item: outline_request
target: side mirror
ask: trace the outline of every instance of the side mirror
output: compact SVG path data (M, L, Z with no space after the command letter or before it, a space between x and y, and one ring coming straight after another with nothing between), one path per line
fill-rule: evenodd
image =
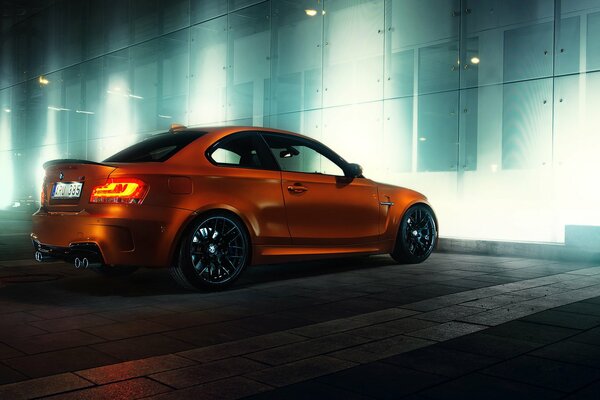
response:
M359 164L351 163L349 164L348 165L347 172L348 176L353 178L362 177L363 171L362 167Z

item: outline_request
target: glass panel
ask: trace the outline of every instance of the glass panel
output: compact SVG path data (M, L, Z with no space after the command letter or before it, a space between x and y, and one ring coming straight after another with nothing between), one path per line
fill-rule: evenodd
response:
M323 20L321 4L317 4L314 0L293 1L285 0L278 0L273 2L272 37L272 60L271 64L272 90L271 112L275 114L306 109L321 107L322 99L322 38ZM313 16L307 15L305 10L314 10L317 14Z
M457 167L458 143L458 104L459 96L458 91L433 94L419 96L418 101L417 166L417 171L455 171Z
M385 97L413 96L414 66L414 56L418 55L419 89L420 93L442 90L454 89L458 87L458 43L459 15L460 5L458 0L391 0L386 3L386 76ZM422 28L427 25L427 29Z
M227 13L227 2L222 0L191 0L190 7L190 17L192 25L201 22L223 15Z
M280 129L298 133L320 140L321 136L322 112L320 109L314 110L292 113L281 114L273 116L270 116L268 126Z
M600 36L600 12L593 13L590 13L587 17L587 25L586 46L587 68L588 71L600 69L600 41L596 39Z
M574 17L560 19L559 30L557 33L557 43L555 52L556 56L555 65L555 75L567 74L572 73L579 72L580 68L580 19L579 15Z
M526 1L516 0L463 0L463 22L465 39L462 68L463 75L467 75L462 82L463 87L483 85L548 76L552 75L554 0L530 0ZM473 57L477 57L477 63L472 62ZM469 66L465 72L465 65ZM477 77L473 76L476 70Z
M221 124L226 118L227 58L227 17L225 16L191 27L190 82L190 108L189 121L190 125L209 124Z
M381 99L383 94L383 67L384 19L384 0L330 0L325 3L324 32L325 47L323 64L324 94L323 100L324 106L330 106L356 103Z
M510 81L530 79L552 75L553 41L553 22L546 22L519 28L512 29L505 31L504 38L504 82Z
M269 3L265 2L258 5L243 9L229 14L228 63L227 98L228 105L227 118L231 120L251 117L254 125L262 125L264 115L269 115L269 102L268 98L270 78L270 40Z
M460 113L459 126L460 130L459 143L459 169L463 171L472 171L477 169L478 133L478 107L479 103L478 98L478 89L469 89L460 91Z
M384 165L386 175L393 172L409 172L413 170L413 143L417 144L413 140L413 97L408 97L399 99L387 100L384 104L385 115L384 122L383 146L382 158L385 160Z
M239 9L245 7L258 3L259 3L264 0L230 0L228 1L229 7L229 12L234 11Z
M382 159L383 121L383 101L323 109L323 131L322 142L344 158L347 162L357 163L363 166L365 175L369 178L374 179L384 176L384 164L388 161Z
M553 84L552 79L544 79L504 85L503 91L502 126L502 169L522 169L539 168L550 163L552 155L552 96Z
M190 0L169 0L168 3L161 2L162 6L162 13L161 17L162 33L168 33L189 26L190 22Z
M597 154L600 147L600 117L597 112L600 107L600 73L596 72L590 74L576 75L557 78L555 84L554 120L555 128L555 152L558 184L555 199L561 206L561 217L563 224L590 225L600 225L600 190L597 184L597 174L600 169L600 160ZM577 204L572 204L575 197Z

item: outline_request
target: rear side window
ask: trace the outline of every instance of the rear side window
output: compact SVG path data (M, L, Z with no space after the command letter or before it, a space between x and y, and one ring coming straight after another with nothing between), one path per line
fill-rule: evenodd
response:
M166 133L153 136L129 147L104 160L106 162L121 162L125 163L134 162L164 162L193 141L205 134L205 132L179 132L177 133Z
M229 166L245 168L262 169L278 169L273 161L263 140L259 134L254 132L244 132L231 135L221 140L212 148L207 153L208 158L214 163L221 166Z

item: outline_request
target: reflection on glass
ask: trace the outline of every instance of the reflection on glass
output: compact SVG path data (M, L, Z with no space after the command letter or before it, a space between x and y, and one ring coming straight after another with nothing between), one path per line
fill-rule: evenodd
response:
M383 16L384 0L330 0L325 3L324 29L323 78L324 93L323 102L326 107L344 104L350 104L380 99L383 94L383 66L384 20Z
M418 101L417 164L418 171L455 171L457 167L458 143L458 92L454 91L419 96Z
M190 106L189 123L193 125L219 123L226 120L226 94L228 65L227 60L227 16L202 23L191 28L191 34L192 38L190 60Z
M227 119L231 120L251 117L254 125L263 125L263 116L269 114L269 106L268 101L270 78L270 42L269 1L251 7L245 8L229 14L228 61L227 92Z
M540 168L551 161L552 138L552 80L546 79L544 80L536 80L504 85L502 123L502 169L517 169Z
M271 72L272 80L271 113L275 114L321 107L322 91L322 39L323 19L321 3L317 4L314 0L295 1L283 0L273 1L272 40L272 53ZM306 10L318 6L313 17L307 15Z

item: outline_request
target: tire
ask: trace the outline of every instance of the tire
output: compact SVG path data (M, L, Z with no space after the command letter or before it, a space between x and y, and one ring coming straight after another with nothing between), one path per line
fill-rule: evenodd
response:
M184 234L181 241L178 258L170 270L172 278L182 287L189 290L196 290L200 289L217 290L230 286L239 276L248 264L250 260L250 240L245 226L238 217L226 212L214 212L205 215L194 221Z
M423 204L417 204L410 207L405 213L402 218L394 250L390 255L395 260L400 263L409 264L414 264L423 262L430 256L437 243L437 220L431 208Z
M90 267L93 271L100 275L107 277L120 277L129 275L137 271L138 267L126 266L116 266L112 267L110 266L102 265L97 267Z

